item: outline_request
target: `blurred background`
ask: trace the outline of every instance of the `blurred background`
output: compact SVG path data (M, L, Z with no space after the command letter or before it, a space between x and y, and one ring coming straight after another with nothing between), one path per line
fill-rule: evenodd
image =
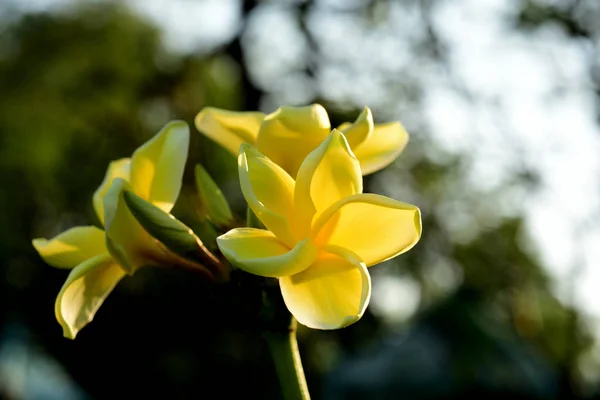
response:
M31 237L50 237L74 225L97 223L90 197L103 178L108 161L126 156L168 121L177 118L190 122L204 106L271 112L281 105L324 104L334 125L355 118L365 104L373 110L376 122L401 120L412 136L408 147L392 166L365 179L366 189L418 205L423 212L424 235L411 252L370 270L374 281L371 305L362 320L348 328L331 332L300 329L299 342L313 399L600 399L600 2L594 0L339 0L292 1L180 0L83 1L65 0L0 0L0 399L235 398L242 396L277 400L278 390L273 367L259 335L235 315L222 309L200 277L186 271L145 270L123 281L75 341L64 339L53 312L54 300L67 274L42 262L30 245ZM190 165L202 161L231 200L238 215L244 215L233 157L197 133L193 125ZM192 224L193 175L187 170L183 195L174 213Z

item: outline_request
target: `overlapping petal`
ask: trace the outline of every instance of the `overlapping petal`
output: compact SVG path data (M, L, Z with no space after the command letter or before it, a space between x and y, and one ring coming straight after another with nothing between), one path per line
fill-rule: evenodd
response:
M107 169L103 182L95 192L93 196L93 206L98 217L101 223L104 224L104 211L103 198L115 178L121 178L129 182L130 172L130 158L123 158L118 160L117 160L110 163Z
M352 252L339 248L331 247L322 252L311 267L295 275L280 278L280 288L287 307L297 320L302 324L315 329L335 329L345 327L359 320L363 314L370 300L371 286L370 277L365 264Z
M312 152L306 158L299 169L296 181L294 200L296 227L299 237L305 237L309 234L312 222L316 218L326 209L334 203L346 197L362 192L362 179L359 162L353 154L349 147L345 137L340 131L334 129L326 139Z
M241 143L255 144L261 124L265 117L265 114L258 112L238 112L219 109L211 107L206 107L195 117L195 124L197 129L229 151L233 154L237 156Z
M78 332L93 319L98 309L116 285L126 274L123 270L108 253L103 253L87 260L80 264L71 271L56 300L55 307L56 318L63 328L64 336L73 340Z
M236 112L208 107L202 110L196 117L196 126L200 131L226 148L234 154L242 143L254 144L261 152L283 168L294 178L305 156L319 145L329 132L330 124L327 113L321 105L313 104L305 107L282 107L267 116L259 112ZM354 123L343 123L338 129L343 132L351 148L361 163L362 171L364 175L378 171L393 162L403 150L408 141L408 134L399 122L374 124L372 114L369 108L365 107Z
M175 121L169 123L155 136L135 151L131 159L130 176L130 181L132 189L137 195L152 203L167 213L171 210L180 192L185 164L187 159L189 143L189 129L186 123L182 121Z
M314 104L306 107L282 107L265 117L260 129L256 143L257 148L264 154L294 177L306 155L316 148L327 136L331 128L329 118L326 111L321 105Z
M374 129L374 123L372 114L369 108L366 106L353 124L346 123L337 128L343 132L351 148L355 148L370 138Z
M312 237L316 244L338 246L349 250L355 253L364 261L367 266L371 266L408 251L417 243L421 235L421 221L419 209L415 206L385 197L373 194L358 194L343 199L333 205L320 216L313 226Z
M64 232L49 240L44 238L37 238L32 241L33 246L44 260L49 264L58 268L73 268L84 261L92 257L106 252L104 231L94 226L83 226L72 228Z
M353 148L354 153L360 162L363 175L366 175L382 169L392 163L404 149L408 142L409 136L403 126L398 122L391 122L393 123L376 124L370 137L361 144Z
M307 239L300 242L291 250L270 231L251 228L236 228L217 238L219 248L226 258L239 268L247 272L266 277L280 277L298 273L309 267L317 257L317 248Z
M148 258L157 245L155 243L137 221L127 206L123 197L124 190L130 189L130 185L122 179L116 178L113 183L105 195L104 201L106 239L107 247L110 253L121 265L130 274L148 262Z
M279 166L249 145L241 145L238 160L238 166L241 188L248 205L265 226L290 248L294 246L295 238L290 221L293 221L293 204L294 180Z

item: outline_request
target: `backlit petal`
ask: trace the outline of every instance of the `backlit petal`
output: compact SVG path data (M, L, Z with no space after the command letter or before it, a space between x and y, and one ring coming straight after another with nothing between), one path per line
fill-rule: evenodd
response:
M66 338L74 339L78 332L92 320L99 308L115 286L126 274L116 262L107 252L91 258L80 264L71 271L56 300L55 307L56 318L63 328L63 333Z
M365 107L361 113L353 124L344 124L339 128L344 134L350 147L354 149L370 137L374 129L374 125L372 113L368 107Z
M72 228L64 232L49 240L44 238L37 238L31 242L44 261L53 266L59 268L73 268L82 262L92 257L106 252L105 239L105 235L104 231L94 226L83 226Z
M292 229L294 180L280 167L259 152L251 146L245 144L240 147L238 159L238 165L241 189L248 204L262 223L290 248L294 246L295 241Z
M297 274L279 279L281 291L286 305L294 317L302 324L315 329L335 329L347 326L359 320L363 314L370 300L371 286L370 277L365 264L355 255L345 249L327 248L327 252L320 253L314 264L309 268Z
M331 128L329 118L326 111L321 105L314 104L306 107L282 107L265 117L260 129L256 143L256 147L265 155L288 172L292 177L296 176L297 171L305 157L325 139Z
M219 248L225 257L233 264L245 271L257 275L269 277L280 277L297 273L309 267L315 259L317 254L317 248L307 239L301 241L291 250L269 231L251 228L236 228L217 238Z
M310 233L311 223L321 213L330 206L341 199L362 192L362 179L359 162L352 153L344 136L340 131L334 129L330 135L312 152L306 158L299 169L295 187L294 208L295 206L296 227L299 237L305 237Z
M196 128L205 135L235 155L237 155L241 144L244 143L255 144L261 124L266 115L260 112L238 112L208 107L205 108L196 116L195 121Z
M403 126L398 122L391 122L393 123L376 124L372 134L369 138L355 148L353 148L354 153L360 162L363 175L369 174L379 170L385 167L394 161L403 150L408 142L409 136Z
M115 178L121 178L129 182L130 172L130 158L124 158L111 162L109 165L103 181L99 188L95 192L93 196L93 206L100 221L104 225L104 219L103 198Z
M181 188L184 169L188 154L189 140L189 129L186 123L182 121L174 121L167 124L159 133L135 151L131 159L130 181L133 192L166 212L171 210L179 194Z
M355 253L364 261L367 266L372 266L409 250L418 242L421 234L421 222L419 209L415 206L385 197L373 194L359 194L345 198L332 206L322 214L313 226L312 236L317 244L338 246L350 250Z
M152 253L156 251L157 245L137 221L128 208L123 197L123 191L130 188L128 183L122 179L116 178L104 197L104 201L106 240L107 247L110 253L122 266L128 273L132 274L137 269L147 264Z

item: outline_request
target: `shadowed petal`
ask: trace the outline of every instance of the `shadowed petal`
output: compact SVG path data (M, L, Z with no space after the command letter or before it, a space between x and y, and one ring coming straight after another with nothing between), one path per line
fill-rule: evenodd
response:
M78 332L92 320L99 308L115 286L126 274L116 262L107 252L91 258L74 268L69 275L56 300L55 307L56 318L63 328L63 333L66 338L74 339Z

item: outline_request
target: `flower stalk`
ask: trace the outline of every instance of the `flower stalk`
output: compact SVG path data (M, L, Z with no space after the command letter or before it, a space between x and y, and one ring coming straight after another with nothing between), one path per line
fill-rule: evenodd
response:
M310 396L303 369L298 347L296 332L297 332L297 321L292 317L287 331L266 331L263 335L274 363L275 368L279 381L283 399L288 400L310 400Z

